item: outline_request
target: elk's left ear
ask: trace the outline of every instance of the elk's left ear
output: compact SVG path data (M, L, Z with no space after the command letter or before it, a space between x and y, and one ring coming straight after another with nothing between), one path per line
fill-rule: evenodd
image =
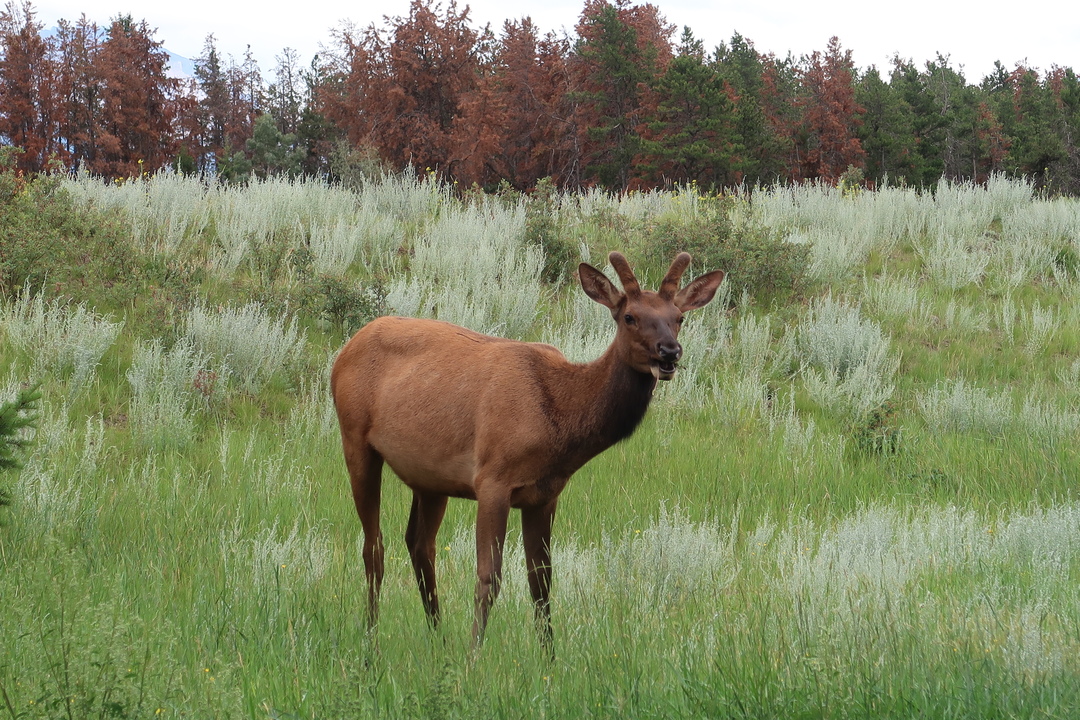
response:
M677 293L674 299L674 305L684 312L705 306L712 300L725 275L724 271L716 270L700 276L684 287Z

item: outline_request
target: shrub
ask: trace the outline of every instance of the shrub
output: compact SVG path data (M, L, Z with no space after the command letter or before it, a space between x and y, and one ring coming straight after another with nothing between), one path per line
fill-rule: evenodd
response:
M917 400L920 411L928 426L935 432L979 432L1002 438L1014 421L1013 400L1007 392L993 394L985 389L970 384L963 378L940 381L928 391L917 393Z
M306 284L301 294L301 303L306 310L322 320L340 330L344 335L349 336L373 319L388 313L386 281L379 276L366 285L339 275L329 274L320 274L310 284Z
M557 208L558 204L558 190L550 178L542 178L537 183L532 193L526 201L525 234L525 242L540 248L544 254L544 264L541 275L544 281L550 283L558 283L570 276L577 264L579 251L575 243L563 235L558 220Z
M808 316L796 329L799 356L807 366L804 372L805 386L809 394L821 405L856 418L864 419L867 413L887 402L894 390L892 380L900 364L890 353L890 341L877 323L863 318L859 307L827 296L812 303Z
M157 449L174 448L180 450L186 449L193 440L195 427L192 415L199 406L207 406L212 402L219 387L216 371L210 369L208 357L198 351L190 339L183 338L167 352L158 340L137 346L126 377L132 388L130 424L133 435L145 445Z
M124 304L135 294L140 273L140 258L112 215L77 206L57 178L46 176L27 178L14 170L13 148L1 148L0 153L0 293L12 297L24 286L42 287L47 282L54 290L80 300Z
M665 215L645 225L647 255L670 259L678 252L687 251L693 256L696 268L700 270L723 269L727 275L732 297L741 297L745 291L759 301L783 301L802 295L806 288L809 246L787 242L776 234L758 226L735 227L729 216L734 200L726 197L717 197L710 200L702 211L689 217Z
M197 304L188 315L184 332L202 353L212 356L218 364L226 366L228 373L239 381L245 390L254 393L279 372L291 370L300 362L306 342L294 316L288 323L284 318L275 319L258 303L250 303L240 308L230 306L212 309Z
M35 368L62 370L71 369L71 388L79 388L91 377L105 352L112 346L123 327L123 322L112 322L89 310L81 304L75 306L58 299L46 303L43 294L32 295L26 288L10 307L0 308L0 325L4 328L8 343L30 355Z

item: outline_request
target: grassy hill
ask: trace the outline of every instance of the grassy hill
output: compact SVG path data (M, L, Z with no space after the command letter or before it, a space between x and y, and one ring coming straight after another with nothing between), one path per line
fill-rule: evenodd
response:
M641 194L458 195L429 176L390 176L347 189L276 179L237 189L166 174L109 185L92 178L27 180L5 171L0 177L0 404L28 383L42 382L39 426L20 474L0 477L13 501L0 517L0 717L139 717L1035 717L1067 715L1080 701L1080 506L1075 499L1080 423L1080 201L1036 196L1026 184L994 178L986 187L942 183L934 195L903 188L773 187L717 198L692 189ZM574 361L596 358L613 336L609 315L581 292L570 275L580 258L600 265L611 249L623 250L651 287L678 248L695 253L694 275L717 266L730 272L723 298L690 316L681 337L687 356L676 379L661 388L642 430L580 470L564 493L554 528L556 661L547 661L533 630L519 537L512 521L505 581L482 651L470 658L475 505L452 501L438 544L444 627L427 631L403 541L409 494L388 472L383 502L387 571L379 633L368 635L359 537L327 389L329 363L348 335L378 313L434 316L507 337L552 342Z

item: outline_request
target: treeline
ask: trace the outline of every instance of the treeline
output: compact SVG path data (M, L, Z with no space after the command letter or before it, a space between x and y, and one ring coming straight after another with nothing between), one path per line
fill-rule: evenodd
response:
M408 15L364 28L342 26L332 32L324 52L305 65L291 48L283 51L269 80L249 53L241 60L223 58L209 35L191 80L169 77L167 54L147 23L122 15L103 28L85 18L60 22L57 32L46 37L31 3L9 3L0 15L0 140L23 149L19 167L33 173L54 164L117 178L168 167L235 180L277 172L340 176L382 168L428 168L464 186L529 188L546 176L563 189L597 185L619 191L694 182L703 187L809 180L932 185L940 179L983 181L994 172L1027 177L1050 192L1080 194L1080 83L1071 67L1005 69L1000 63L976 85L942 55L921 65L897 56L890 68L858 70L836 37L821 51L799 58L764 55L739 34L710 52L688 27L678 34L656 6L621 0L586 0L572 37L540 33L529 19L507 21L499 32L474 26L465 7L413 0Z

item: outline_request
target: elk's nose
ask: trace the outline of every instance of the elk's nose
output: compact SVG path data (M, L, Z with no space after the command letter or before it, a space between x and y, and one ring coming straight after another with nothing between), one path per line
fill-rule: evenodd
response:
M682 352L681 345L677 342L665 342L663 341L659 343L657 348L660 359L666 362L675 362L680 359Z

